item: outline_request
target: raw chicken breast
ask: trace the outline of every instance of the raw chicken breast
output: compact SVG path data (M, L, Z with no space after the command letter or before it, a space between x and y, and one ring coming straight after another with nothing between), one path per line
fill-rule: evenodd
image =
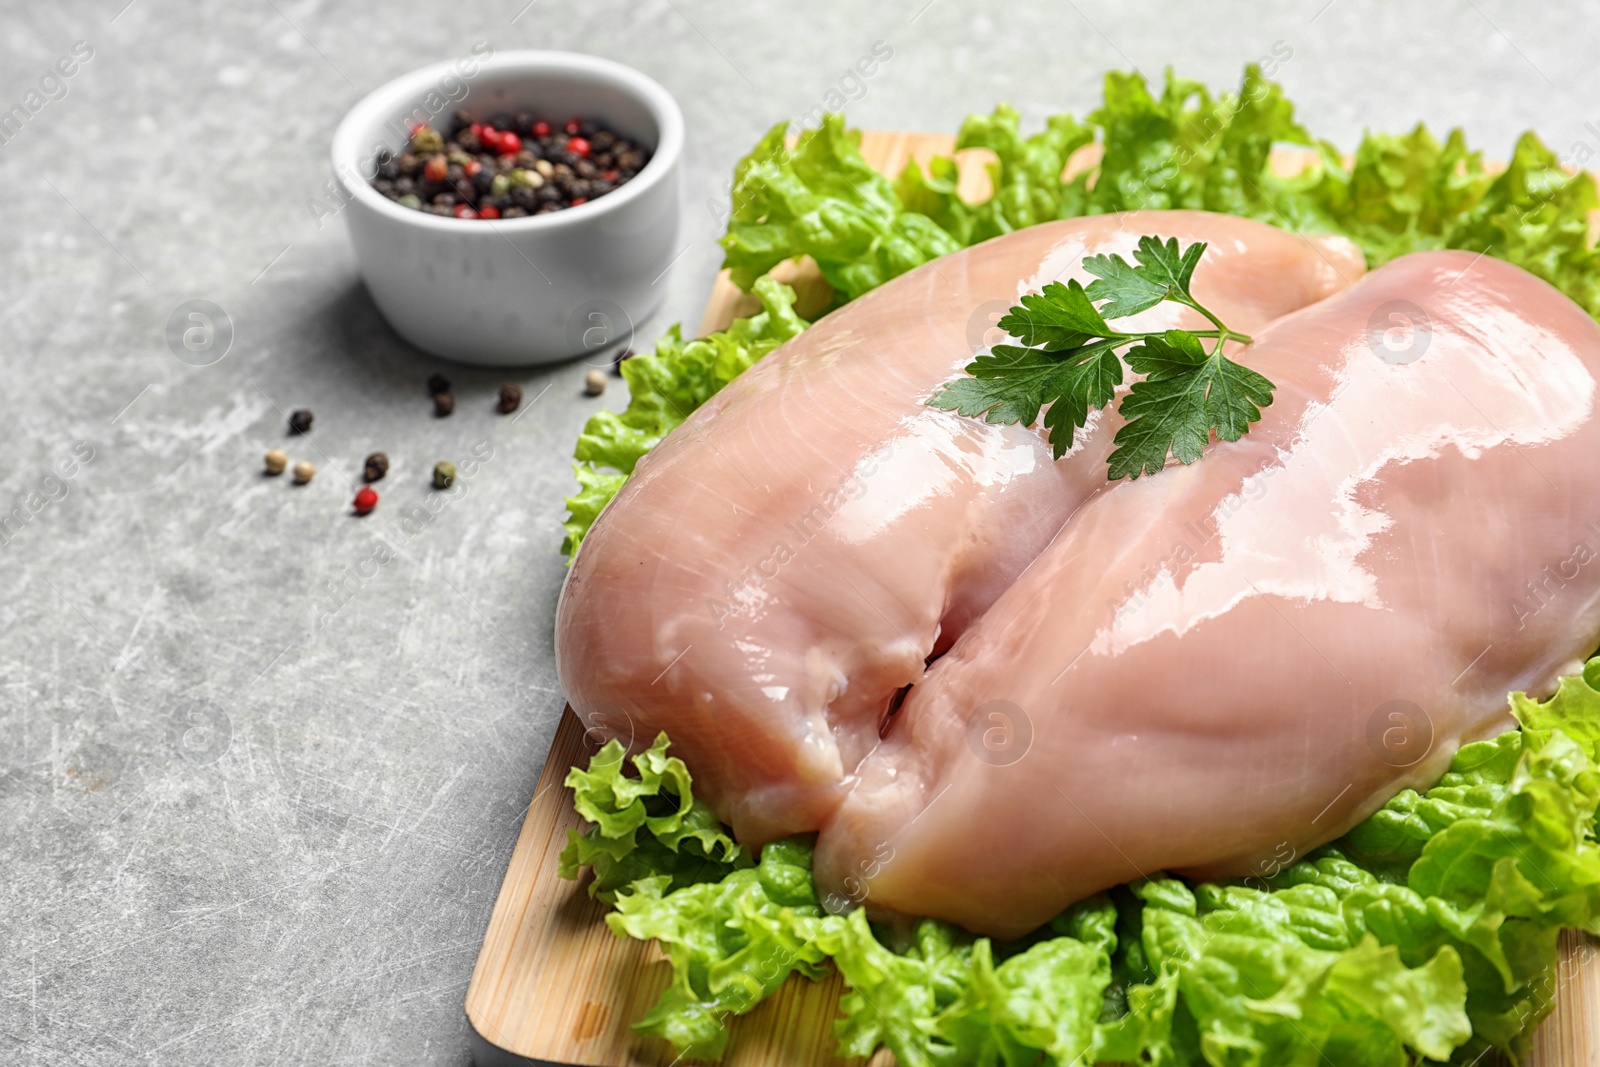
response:
M1204 876L1265 874L1348 829L1404 787L1427 787L1462 743L1508 727L1507 691L1549 692L1600 636L1600 496L1596 374L1600 372L1600 326L1550 285L1496 259L1441 251L1399 258L1336 296L1259 331L1246 361L1277 383L1276 400L1243 440L1213 445L1197 463L1105 488L1074 515L1061 534L909 693L884 742L859 765L857 782L821 834L816 860L820 887L881 915L934 915L1001 938L1023 934L1090 893L1162 869Z
M1087 496L1103 485L1112 419L1089 431L1076 453L1055 463L1042 436L1019 426L1000 427L926 407L924 401L970 359L999 310L1051 280L1080 277L1085 254L1131 251L1142 233L1210 242L1194 291L1237 329L1251 331L1343 288L1363 272L1359 251L1340 239L1312 241L1255 222L1198 212L1155 212L1081 219L1034 227L941 259L891 282L819 322L729 385L650 454L588 534L573 564L558 613L558 670L573 706L593 732L645 746L664 728L720 816L750 845L821 826L846 793L854 766L879 742L879 728L897 691L921 679L927 658L949 646L1022 572ZM1169 303L1145 313L1146 323L1202 325Z

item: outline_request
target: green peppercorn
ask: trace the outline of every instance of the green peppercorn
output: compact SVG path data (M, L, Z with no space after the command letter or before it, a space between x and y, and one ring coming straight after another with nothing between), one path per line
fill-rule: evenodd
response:
M457 472L453 464L448 461L438 461L433 470L432 482L434 487L441 490L448 489L454 484Z
M442 135L430 126L423 125L418 127L412 135L410 145L413 152L424 154L437 153L444 149L444 141Z

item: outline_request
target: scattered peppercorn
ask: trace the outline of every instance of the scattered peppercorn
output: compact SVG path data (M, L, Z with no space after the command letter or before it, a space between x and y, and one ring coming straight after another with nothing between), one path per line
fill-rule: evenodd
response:
M269 475L281 475L287 467L287 454L281 450L275 449L267 452L264 457L264 464L265 472Z
M381 165L371 181L374 189L401 206L442 216L470 220L514 219L579 206L618 188L636 176L649 163L650 150L594 123L574 118L557 127L526 112L496 113L485 122L473 120L467 112L456 112L447 124L448 134L421 123L414 127L405 151Z
M607 385L606 377L600 370L590 370L585 377L585 393L590 396L597 396L604 393Z
M314 417L312 412L307 409L300 409L291 413L288 420L289 432L296 435L306 434L311 428Z
M619 376L622 374L621 367L623 362L638 355L632 348L624 347L617 354L614 358L612 366L613 373Z
M453 464L448 461L439 461L433 469L432 484L437 489L448 489L454 484L456 477L456 470Z
M451 415L455 405L453 394L446 392L440 392L433 395L435 414L438 418Z
M352 504L354 512L358 515L365 515L371 512L378 504L379 496L370 486L364 486L356 493Z
M498 410L503 414L508 414L518 410L522 400L522 391L519 385L512 383L506 383L500 388Z
M430 395L435 395L450 392L451 388L451 382L440 373L435 373L429 377L427 384L428 391Z
M315 475L317 469L310 462L300 461L293 466L293 479L295 483L303 485L309 483Z
M365 481L370 483L383 479L389 470L389 460L386 454L382 452L375 452L366 457L364 462L363 475Z

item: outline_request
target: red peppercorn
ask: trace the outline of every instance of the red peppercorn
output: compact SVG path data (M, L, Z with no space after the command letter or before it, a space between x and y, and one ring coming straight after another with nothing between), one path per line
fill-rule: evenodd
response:
M602 172L601 179L608 182L614 182L618 175L618 171L613 169Z
M566 143L566 150L571 153L581 158L588 158L592 149L588 140L582 137L572 136Z
M452 214L455 218L462 219L475 219L479 217L479 214L466 204L458 204L453 210Z
M579 196L572 199L569 206L574 207L581 205L587 202L587 198Z
M475 177L482 169L482 163L476 160L469 160L463 167L463 173L469 178Z
M424 167L424 177L426 181L434 183L443 183L448 177L448 163L446 158L440 154L429 158Z
M364 486L356 494L353 501L353 509L357 515L365 515L371 512L379 502L379 495L369 486Z
M427 128L427 123L415 122L409 126L408 135L410 137L414 137L418 131Z
M482 219L492 220L499 219L501 216L498 208L490 204L486 204L479 208L478 213L478 217Z
M498 152L502 134L493 127L484 126L479 134L480 143L488 150Z
M532 131L535 137L544 138L551 136L552 129L549 123L543 120L539 120L533 124Z
M569 135L575 136L580 132L580 123L578 119L574 118L568 120L564 127L565 132Z
M522 149L522 140L516 133L507 131L499 134L493 147L498 154L504 156L511 156L517 154Z

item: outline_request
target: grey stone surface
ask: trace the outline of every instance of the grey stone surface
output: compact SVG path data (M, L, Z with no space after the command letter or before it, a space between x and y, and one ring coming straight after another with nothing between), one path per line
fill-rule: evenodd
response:
M79 40L94 54L0 151L0 510L27 516L0 539L0 1062L23 1064L466 1064L462 996L515 835L563 702L551 664L552 614L564 569L557 551L571 442L587 414L624 396L582 397L582 364L514 375L537 402L515 423L491 411L502 373L457 371L458 413L436 421L421 382L436 366L390 334L361 288L340 222L319 227L307 205L327 177L326 142L345 108L384 79L472 46L576 48L634 63L675 91L689 119L685 243L664 312L641 329L646 339L676 318L695 323L719 259L713 206L734 160L770 122L815 108L876 39L895 51L848 109L857 125L954 131L963 114L1009 98L1028 118L1091 107L1106 68L1177 69L1223 86L1280 40L1294 50L1280 74L1312 128L1349 145L1362 129L1461 124L1493 156L1531 126L1564 151L1581 139L1600 149L1592 61L1599 4L1424 3L1049 3L1011 9L946 0L861 4L562 3L552 0L381 5L294 0L177 6L146 0L29 4L7 0L0 35L0 109L20 102ZM166 348L163 324L182 300L220 304L235 330L230 352L213 366L186 366ZM403 524L437 458L467 459L476 447L487 457L427 523ZM346 512L363 454L377 447L394 459L378 513L360 522ZM321 468L304 489L259 475L260 454L280 444ZM287 440L283 414L304 405L318 414L310 437Z

